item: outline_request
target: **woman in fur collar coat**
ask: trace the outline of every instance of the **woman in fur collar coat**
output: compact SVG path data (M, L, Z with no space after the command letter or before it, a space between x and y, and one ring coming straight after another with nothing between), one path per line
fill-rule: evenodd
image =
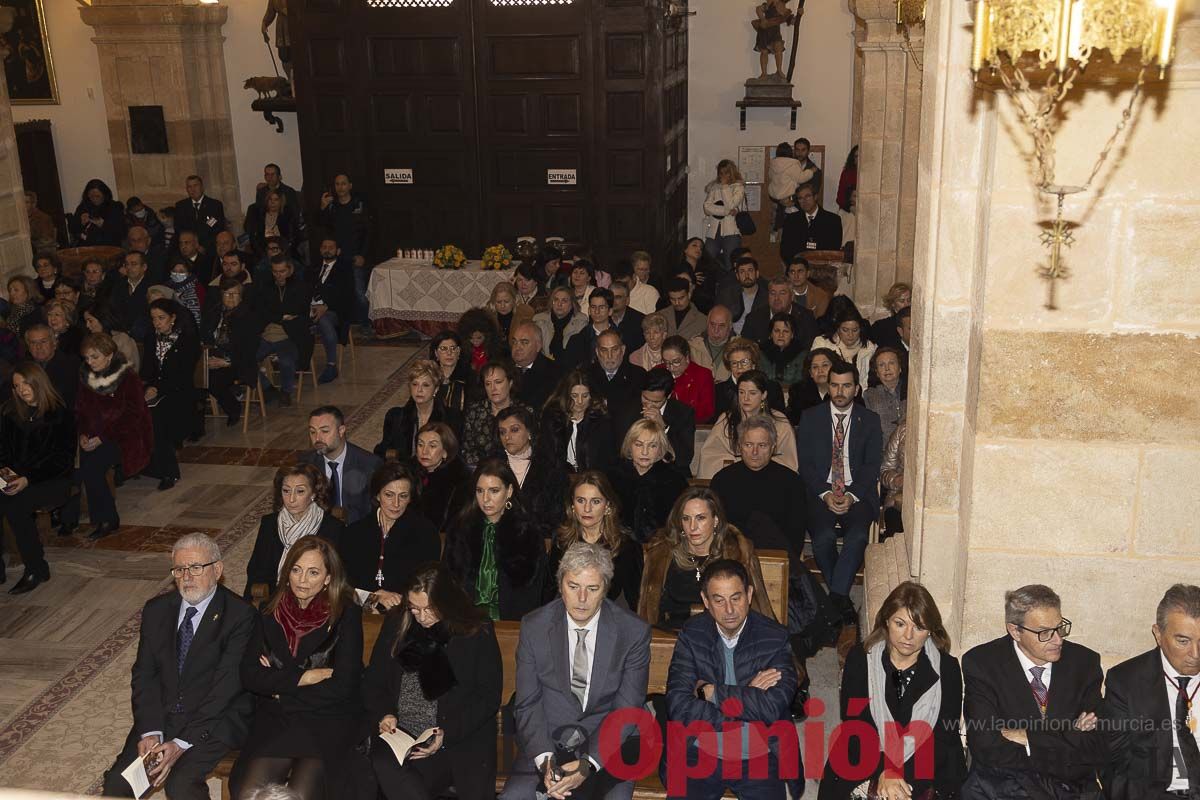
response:
M109 467L119 465L125 478L130 478L142 471L149 462L153 444L153 426L145 400L143 384L137 374L118 352L115 342L106 333L92 334L84 337L81 347L84 362L76 402L78 438L81 452L77 478L87 492L90 518L97 525L88 537L95 541L117 530L120 524L115 501L104 477ZM78 495L74 500L74 514L63 512L64 525L71 529L78 516Z

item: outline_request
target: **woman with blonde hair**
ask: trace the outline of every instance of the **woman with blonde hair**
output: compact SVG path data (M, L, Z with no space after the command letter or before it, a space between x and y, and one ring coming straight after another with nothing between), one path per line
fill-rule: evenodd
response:
M892 347L898 350L903 348L903 343L899 333L899 310L911 306L912 290L910 283L898 282L891 286L882 299L882 303L889 315L870 324L869 329L869 338L880 347Z
M630 531L622 524L619 503L616 493L604 473L597 470L588 470L576 476L568 496L565 519L558 529L550 552L547 576L556 576L560 560L570 547L579 542L598 544L609 550L613 557L614 575L608 589L608 598L614 601L623 596L630 609L637 609L643 562L642 547L631 538ZM546 602L560 593L554 580L548 580L546 590Z
M64 300L52 299L47 302L44 307L47 324L51 329L56 341L56 349L64 354L74 356L78 354L83 333L77 325L76 307Z
M43 297L36 281L27 275L15 275L8 280L7 285L9 307L8 320L9 327L20 335L32 324L46 321L41 306Z
M949 653L951 644L935 602L927 589L913 581L901 582L883 602L864 641L849 651L842 673L840 704L842 722L864 723L878 731L878 737L868 737L874 749L863 750L866 739L861 736L835 736L830 751L842 749L837 758L831 755L820 783L819 800L847 800L861 781L843 779L832 764L871 765L868 796L891 799L956 797L967 772L959 731L962 708L962 675L958 660ZM901 763L896 763L890 749L885 753L882 744L894 738L897 725L916 734L904 740ZM921 747L932 747L932 758L914 758Z
M665 529L646 548L637 615L651 625L678 629L694 614L703 612L700 578L705 566L711 561L726 558L743 563L751 577L753 588L752 609L772 619L776 618L771 607L754 544L729 522L717 495L707 487L689 487L675 501Z
M572 337L584 330L589 323L588 315L579 311L576 306L573 291L567 286L557 286L550 292L549 309L534 315L533 322L541 329L543 345L543 355L562 362L568 345Z
M517 313L517 293L515 288L510 282L500 282L494 287L485 308L493 312L499 324L501 334L503 341L507 341ZM527 311L522 312L523 318L532 318L532 310L526 307Z
M626 433L620 449L620 461L610 473L611 481L617 496L624 526L630 530L635 541L642 543L649 542L665 524L676 498L688 486L685 472L674 464L675 454L664 427L660 421L640 418L633 423Z
M240 670L241 683L257 700L252 727L230 777L231 797L242 800L264 784L285 783L304 800L336 800L353 796L353 749L361 737L362 619L340 558L333 544L317 536L304 536L289 549L280 570L280 583L263 609L261 622L245 649Z
M13 533L24 569L22 577L10 591L11 595L30 591L50 578L49 567L36 525L35 512L40 507L59 507L67 497L75 454L74 421L71 410L66 408L42 367L33 361L17 363L12 376L12 395L0 410L0 465L12 471L0 493L0 517L7 521ZM4 577L4 566L0 560L0 578Z
M656 312L645 316L641 322L644 339L644 344L630 355L629 362L647 371L664 364L662 353L662 345L667 335L668 322L662 313Z
M461 414L453 408L448 408L438 396L439 389L443 383L442 368L434 360L418 359L411 364L408 371L410 396L405 405L390 408L385 417L381 441L373 448L376 455L407 460L414 456L418 429L431 422L441 422L450 426L457 436L461 431L463 422Z
M736 214L745 201L745 184L735 162L724 158L717 165L716 178L705 186L706 195L703 206L705 214L705 246L711 258L719 263L726 274L732 271L731 253L741 245L741 234L736 222Z

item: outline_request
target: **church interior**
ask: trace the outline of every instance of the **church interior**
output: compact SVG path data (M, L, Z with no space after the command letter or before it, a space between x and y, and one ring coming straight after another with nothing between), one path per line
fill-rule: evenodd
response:
M786 618L834 605L832 631L798 661L810 706L794 715L805 759L813 723L836 727L845 655L867 637L886 598L907 581L928 590L956 657L1006 633L1006 591L1043 584L1061 596L1062 637L1093 650L1106 670L1154 647L1155 607L1172 584L1200 583L1200 529L1192 506L1200 492L1200 310L1200 6L1191 0L195 0L0 0L0 265L1 481L33 493L8 432L47 390L70 423L69 458L36 505L0 494L0 796L98 795L134 721L129 688L151 599L176 591L172 546L197 533L220 546L221 584L241 598L266 517L279 514L282 472L315 452L315 412L335 405L346 441L404 469L415 496L426 413L416 388L432 361L441 410L458 388L454 446L465 463L521 460L491 417L524 425L535 478L517 488L533 511L559 481L543 533L547 552L577 511L566 492L586 468L569 407L563 435L550 430L551 391L575 403L570 376L637 372L635 395L608 394L603 443L610 475L631 462L632 419L654 418L664 446L680 453L664 410L678 400L692 424L678 481L646 538L625 532L645 595L654 537L684 487L720 493L718 472L748 465L742 374L762 374L758 391L774 460L800 486L812 461L839 501L863 503L841 459L860 417L815 445L804 432L813 408L837 408L833 380L854 366L849 406L870 415L871 519L851 546L849 515L821 541L795 516L781 522L788 549L754 540L773 614L795 641L809 630ZM564 380L532 401L516 377L514 395L533 415L505 417L489 386L494 362L512 387L524 330ZM140 361L136 418L121 410L101 434L85 404L113 399L91 357ZM711 415L684 397L669 352L707 373ZM521 686L511 670L521 618L500 617L504 702ZM664 692L674 634L653 630L649 691ZM237 346L231 292L264 315L245 356ZM171 346L187 337L195 345L178 394L165 379ZM210 797L235 799L225 761L207 777ZM558 461L539 474L539 442L560 435ZM619 333L620 367L604 361L607 324ZM320 477L345 499L350 466ZM804 764L808 795L817 797L821 765ZM454 382L438 345L460 347ZM379 538L377 600L382 606L385 529ZM635 798L666 797L661 784L637 784ZM73 358L60 390L50 361ZM430 524L449 543L446 505ZM363 635L389 624L363 610ZM447 495L473 509L480 488ZM900 383L876 367L891 353ZM636 593L618 605L642 617ZM363 513L385 514L381 492Z

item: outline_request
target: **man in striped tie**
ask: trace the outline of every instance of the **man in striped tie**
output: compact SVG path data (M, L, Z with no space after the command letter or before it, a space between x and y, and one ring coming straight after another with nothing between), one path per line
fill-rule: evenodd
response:
M1098 653L1068 640L1073 623L1062 616L1060 597L1048 586L1033 584L1005 593L1005 635L971 649L962 658L965 691L964 712L972 765L961 793L962 800L1100 798L1096 772L1105 763L1105 744L1095 716L1101 701L1102 672Z
M192 533L174 543L170 570L178 591L152 598L143 608L139 644L132 672L132 702L134 723L122 750L104 776L103 795L111 797L134 797L132 789L121 774L137 757L146 759L149 780L156 786L164 786L170 800L208 800L207 776L227 752L240 746L246 735L253 708L252 697L242 689L238 668L256 622L255 610L219 583L224 568L218 544L205 534Z
M613 575L612 555L604 545L579 542L566 549L556 575L561 597L522 618L516 661L516 687L514 707L518 753L500 800L527 800L533 796L577 800L632 797L633 784L614 778L602 764L600 730L607 715L619 709L640 708L645 701L650 665L650 626L606 597ZM622 758L625 764L637 763L637 738L623 731Z

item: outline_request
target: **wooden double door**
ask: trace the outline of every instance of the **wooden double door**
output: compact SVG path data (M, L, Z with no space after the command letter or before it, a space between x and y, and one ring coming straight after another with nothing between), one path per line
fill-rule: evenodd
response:
M458 244L473 258L492 243L512 244L518 236L561 236L568 245L593 247L601 259L619 258L638 248L665 253L679 246L686 217L686 27L665 15L661 0L290 0L289 10L307 204L313 205L338 172L346 172L372 203L376 217L375 256L382 260L401 248L432 249L446 243Z

